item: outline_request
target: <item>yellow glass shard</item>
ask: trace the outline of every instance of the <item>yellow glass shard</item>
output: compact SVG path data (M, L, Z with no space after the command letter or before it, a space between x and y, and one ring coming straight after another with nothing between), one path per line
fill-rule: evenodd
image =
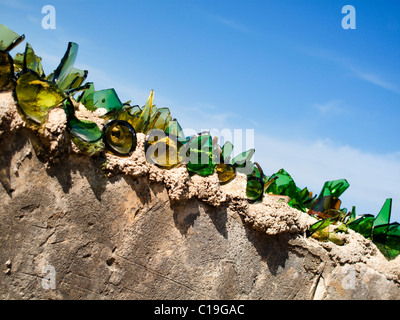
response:
M27 72L18 78L15 92L18 104L24 115L29 119L39 124L45 121L51 108L53 108L61 104L66 97L63 91L62 91L50 82L43 80L36 74L31 72Z

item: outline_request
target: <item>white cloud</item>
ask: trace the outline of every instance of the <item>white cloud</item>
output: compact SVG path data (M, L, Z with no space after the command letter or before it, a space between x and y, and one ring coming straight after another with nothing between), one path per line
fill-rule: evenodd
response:
M334 99L336 100L331 100L325 103L321 104L318 103L313 106L315 108L320 112L325 114L326 113L338 113L342 111L342 109L343 101L339 99Z
M367 82L374 85L393 92L399 94L400 94L400 86L392 82L385 80L383 76L361 68L356 65L357 63L346 57L320 48L312 47L296 46L295 49L300 52L308 56L315 58L329 60L335 63L340 65L350 71L353 76L359 79Z
M266 174L271 174L283 168L290 173L300 188L307 187L315 193L319 193L325 181L346 178L351 185L341 197L344 207L350 209L354 204L357 209L357 214L371 213L377 215L386 198L393 198L392 222L400 220L400 159L399 154L375 154L367 153L349 146L338 146L328 140L302 141L294 139L290 141L264 135L255 133L256 140L255 147L256 147L255 160L261 164Z

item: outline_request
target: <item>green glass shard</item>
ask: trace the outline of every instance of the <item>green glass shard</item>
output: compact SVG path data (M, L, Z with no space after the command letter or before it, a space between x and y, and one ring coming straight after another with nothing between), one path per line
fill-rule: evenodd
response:
M90 106L85 105L85 102L87 100L88 96L94 93L95 92L95 88L93 83L92 82L88 82L87 85L88 85L88 89L87 89L78 97L76 101L81 103L84 104L87 109L91 111L95 111L96 108L94 107L90 108Z
M246 151L241 153L233 158L231 162L238 172L248 175L249 174L251 174L253 167L253 163L249 160L253 157L255 150L256 149L250 149Z
M82 70L74 68L72 68L69 74L57 83L57 86L62 90L68 90L77 88L81 86L86 79L88 74L88 70ZM89 90L91 88L90 84L89 86Z
M356 207L354 206L353 205L352 210L349 216L348 221L346 221L346 224L353 222L356 218Z
M193 137L188 143L188 157L187 170L192 173L197 174L201 176L206 176L210 175L214 173L215 165L213 158L213 151L212 139L209 134L201 134Z
M15 92L19 107L27 118L39 124L45 121L51 108L58 106L66 97L64 93L50 82L43 80L35 73L28 70L28 72L23 74L18 78Z
M134 129L128 122L121 120L112 120L103 127L104 136L103 137L103 141L107 149L112 153L119 156L128 156L136 149L137 143L136 133Z
M222 159L224 163L228 163L232 164L231 160L231 156L233 151L234 146L233 145L231 142L227 141L228 142L225 142L221 149L222 152L221 153Z
M57 83L63 83L70 73L72 69L76 59L78 52L78 48L79 48L78 44L69 41L67 49L60 63L56 69L47 79L49 81Z
M247 179L246 190L246 195L248 198L250 203L256 203L261 201L263 197L264 192L263 183L261 180L254 177L250 177Z
M268 190L270 193L278 195L286 195L291 199L288 204L293 207L301 211L306 212L306 209L302 201L302 199L295 183L291 176L283 169L281 169L272 176L278 178L272 183Z
M26 43L25 54L24 52L23 61L23 67L22 69L24 73L27 69L28 69L33 71L39 75L40 77L44 77L44 73L41 61L42 59L36 55L33 49L29 43Z
M340 180L329 181L325 182L325 183L319 196L319 197L332 196L339 198L342 193L349 187L349 184L346 179L338 179Z
M172 119L174 120L170 120L167 127L165 131L167 135L172 135L178 137L178 139L180 139L184 138L184 134L182 129L179 123L176 119Z
M84 92L79 101L89 110L93 111L99 108L103 108L110 112L114 110L118 112L118 111L122 110L123 106L114 89L108 89L97 91L92 91L94 87L90 84L88 91L90 92Z
M318 231L323 229L327 227L331 224L332 224L334 220L330 218L327 218L320 220L315 223L314 224L310 226L309 231L309 236Z
M16 33L4 25L0 23L0 50L6 51L10 51L15 47L21 42L24 40L25 36L23 35L20 36Z
M373 228L374 227L381 225L389 224L390 220L392 204L392 200L390 197L388 200L387 198L379 213L375 219L373 224Z
M362 216L354 221L350 223L348 223L348 227L364 236L366 238L370 238L371 236L373 223L374 219L374 215L367 214Z
M2 91L11 90L14 84L14 68L13 61L10 55L5 51L0 51L0 91Z
M71 134L83 142L92 143L99 141L103 136L103 132L99 128L96 123L86 120L82 120L78 119L75 115L74 107L71 101L67 99L64 104L64 109L67 115L67 125L69 130Z

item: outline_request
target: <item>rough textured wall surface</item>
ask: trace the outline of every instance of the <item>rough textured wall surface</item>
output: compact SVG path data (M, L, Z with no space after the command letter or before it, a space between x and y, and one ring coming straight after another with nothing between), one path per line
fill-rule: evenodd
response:
M250 205L246 202L244 193L245 177L239 175L231 184L220 187L214 176L207 178L189 177L184 169L161 170L144 162L139 153L144 143L139 144L131 160L139 165L129 164L129 159L116 159L111 155L90 157L74 151L63 123L53 126L51 121L43 128L36 131L26 127L15 107L10 95L2 94L0 98L0 260L2 271L0 275L0 299L400 299L400 259L388 262L372 243L350 230L344 246L320 242L305 237L305 231L313 221L307 215L269 197L260 204ZM60 120L63 116L57 108L49 117Z

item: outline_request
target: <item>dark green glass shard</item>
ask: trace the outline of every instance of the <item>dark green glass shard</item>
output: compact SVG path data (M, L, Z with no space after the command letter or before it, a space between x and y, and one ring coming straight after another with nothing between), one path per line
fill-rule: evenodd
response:
M78 52L78 48L79 48L78 44L69 41L67 49L60 63L56 69L52 74L51 73L47 79L49 81L51 81L57 83L63 83L70 73L72 69L76 59Z
M112 153L119 156L129 156L136 148L137 144L137 140L136 133L134 129L128 122L121 120L112 120L104 126L103 131L104 132L103 141L107 149Z
M14 68L13 61L10 55L5 51L0 51L0 91L4 91L11 90L14 84Z
M122 110L123 106L119 98L114 89L108 89L97 91L92 91L93 87L90 83L90 88L86 91L90 92L84 92L82 97L78 100L83 104L84 104L87 109L92 111L102 107L108 111L114 110L118 112L118 111Z
M25 36L23 35L20 36L16 33L4 25L0 23L0 50L6 51L10 51L20 43L24 40Z
M41 61L42 59L36 55L33 49L29 43L26 43L26 45L23 62L23 67L22 69L25 73L27 69L31 70L38 74L40 77L44 77L44 73Z
M223 185L228 183L232 181L236 176L236 172L235 168L231 165L229 164L221 163L216 165L216 172L217 172L220 184Z
M319 197L332 196L339 198L342 193L349 187L349 184L346 179L338 179L340 180L329 181L325 182L325 183L319 196Z
M313 194L311 191L310 192L306 186L305 188L299 191L300 196L303 203L304 207L308 209L312 206L316 199L316 195L313 196Z
M372 235L373 242L376 243L378 242L382 244L385 244L390 224L386 224L384 225L380 225L373 228Z
M77 88L81 86L86 79L88 74L88 70L82 70L74 68L72 68L69 74L57 83L57 86L62 90L68 90ZM90 84L88 89L90 89L91 88Z
M374 219L374 215L367 214L362 216L354 221L350 223L348 223L348 227L364 236L366 238L370 238L372 233L372 227Z
M96 123L86 120L82 120L78 119L75 115L74 107L71 101L67 99L64 104L64 109L67 115L67 125L69 130L71 134L83 142L92 143L99 141L103 137L103 132L99 128Z
M389 224L390 220L392 204L392 200L390 197L388 200L387 198L379 213L375 219L373 224L373 228L374 227L381 225Z
M316 215L321 218L337 218L341 213L340 209L341 201L341 200L333 196L325 196L317 199L316 200L313 204L311 208L309 209L308 214L312 215Z
M51 108L53 108L61 104L66 97L65 94L52 83L42 79L35 73L29 70L18 78L15 93L17 99L18 105L25 116L29 119L39 124L45 121Z
M394 223L390 224L389 229L387 233L387 237L385 245L385 248L387 252L387 257L388 255L389 259L393 259L397 257L400 253L400 224L398 223Z
M373 241L386 258L390 260L395 258L399 255L400 251L400 224L396 222L389 224L376 226L373 230Z

